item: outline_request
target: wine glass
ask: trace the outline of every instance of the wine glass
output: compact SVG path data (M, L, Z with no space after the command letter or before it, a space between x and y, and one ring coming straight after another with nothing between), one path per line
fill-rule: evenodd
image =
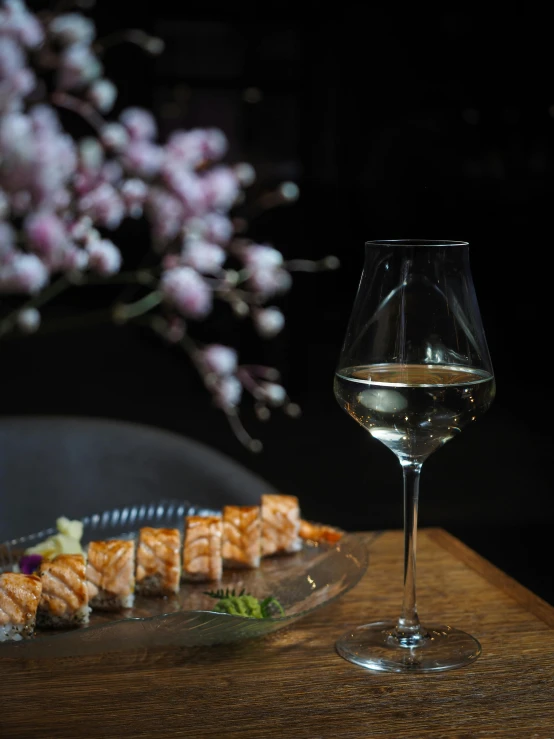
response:
M463 667L478 658L482 650L477 640L462 631L442 625L421 625L416 606L416 543L419 484L422 465L427 457L487 411L495 397L495 381L470 267L468 242L455 241L401 240L367 241L365 263L335 376L334 391L339 404L363 427L397 456L403 471L404 497L404 594L401 614L397 622L384 621L363 625L346 632L336 643L337 652L348 660L369 669L396 672L423 672Z

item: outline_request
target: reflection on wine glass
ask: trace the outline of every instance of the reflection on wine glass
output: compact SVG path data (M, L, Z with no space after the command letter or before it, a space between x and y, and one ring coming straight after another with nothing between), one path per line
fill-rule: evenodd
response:
M338 402L351 416L396 455L402 467L404 484L404 598L400 617L397 622L378 622L360 626L344 634L336 643L339 654L357 664L370 669L398 672L446 670L468 665L480 655L481 647L472 636L447 626L421 625L416 606L416 537L420 471L426 458L488 410L495 396L495 381L470 268L468 242L411 240L369 241L366 245L366 260L335 376L334 391Z

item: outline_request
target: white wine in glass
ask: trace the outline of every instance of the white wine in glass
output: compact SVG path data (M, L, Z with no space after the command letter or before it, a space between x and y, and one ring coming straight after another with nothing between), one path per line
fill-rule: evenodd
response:
M337 642L337 650L344 658L369 669L399 672L447 670L468 665L480 655L482 649L476 639L462 631L443 625L421 625L416 606L416 542L420 471L426 458L488 410L495 396L495 381L470 268L468 242L411 240L370 241L366 245L366 260L335 376L334 390L337 401L351 416L397 456L402 468L404 483L404 597L401 615L396 622L381 621L360 626L344 634Z

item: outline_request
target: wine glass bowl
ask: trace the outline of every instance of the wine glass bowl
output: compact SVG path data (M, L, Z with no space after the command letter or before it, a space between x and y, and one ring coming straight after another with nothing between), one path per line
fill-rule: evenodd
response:
M402 468L404 484L404 598L400 618L394 622L379 622L360 626L344 634L337 642L337 651L346 659L370 669L392 671L426 671L451 669L468 664L479 656L481 647L472 636L446 626L422 626L417 613L415 579L417 519L420 471L425 459L486 412L494 399L496 386L470 267L468 242L455 241L393 240L367 242L364 268L346 333L334 380L335 397L347 413L397 456Z

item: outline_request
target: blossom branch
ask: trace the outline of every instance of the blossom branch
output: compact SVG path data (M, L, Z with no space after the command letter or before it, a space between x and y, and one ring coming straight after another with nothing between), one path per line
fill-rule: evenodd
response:
M229 143L221 130L210 128L173 131L166 141L159 141L156 119L149 111L134 107L125 108L115 120L108 118L117 98L117 86L105 76L99 54L122 42L136 45L153 55L162 52L163 41L134 28L97 40L94 22L80 12L66 12L67 2L52 11L33 14L22 0L5 0L0 9L0 251L0 294L30 296L0 322L0 337L18 328L29 333L38 329L42 317L38 311L68 287L119 283L137 288L141 293L124 290L110 310L95 312L91 320L109 314L114 323L145 322L169 342L182 347L243 445L258 452L262 444L247 433L238 417L243 390L252 395L259 420L268 419L271 408L280 407L291 416L298 415L298 406L290 401L276 370L256 365L239 366L236 350L221 344L198 345L189 335L188 328L212 313L216 300L228 302L237 318L249 317L261 339L270 339L284 329L285 317L275 302L292 287L292 271L318 272L338 267L335 256L316 261L301 259L285 260L280 251L269 244L253 242L247 235L251 218L270 208L297 201L299 193L296 183L288 182L249 201L246 192L256 175L249 163L223 164ZM123 273L124 258L118 246L119 227L128 219L143 219L149 233L149 252L139 269ZM93 134L77 141L63 126L56 107L75 113L90 125Z
M98 54L102 54L108 49L126 42L137 46L148 53L154 55L158 55L162 53L165 45L162 39L148 34L140 29L130 29L108 35L100 39L95 43L94 48Z
M163 301L163 294L156 290L151 292L142 298L130 304L117 304L113 310L113 317L116 323L124 323L132 319L143 315L149 312Z
M70 95L64 92L56 92L52 93L51 98L52 103L57 107L62 108L77 114L84 120L99 134L105 124L104 119L100 116L96 110L91 104Z
M48 302L65 291L72 285L66 276L61 277L41 292L25 302L18 308L5 317L0 323L0 338L14 329L17 324L19 316L27 311L34 311L44 304Z

